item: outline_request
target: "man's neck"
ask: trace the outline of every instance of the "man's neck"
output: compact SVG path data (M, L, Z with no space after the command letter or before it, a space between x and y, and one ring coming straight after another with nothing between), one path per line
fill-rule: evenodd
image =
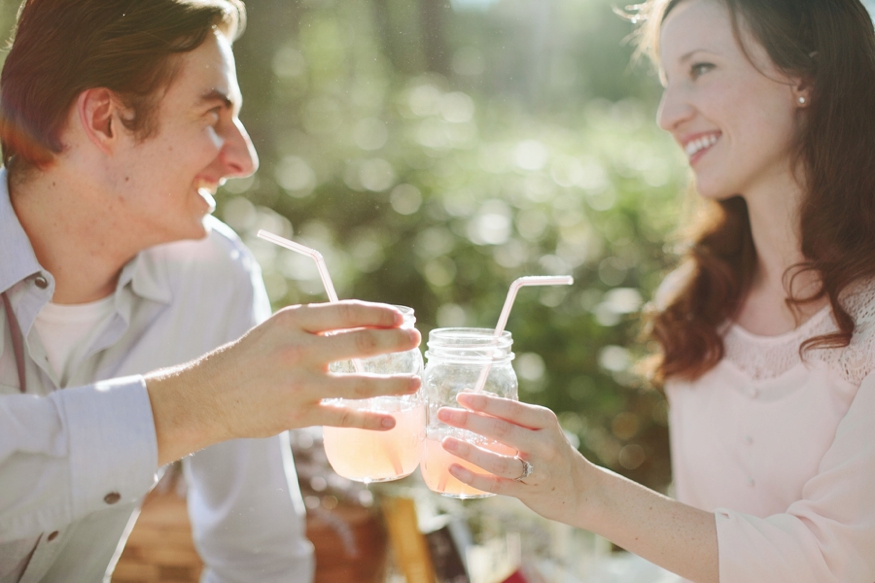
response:
M122 267L141 250L128 242L111 211L98 194L90 190L87 184L77 182L59 171L37 172L22 183L10 182L10 197L17 216L29 238L39 262L55 278L55 290L52 301L59 304L77 304L98 300L111 294L114 290Z

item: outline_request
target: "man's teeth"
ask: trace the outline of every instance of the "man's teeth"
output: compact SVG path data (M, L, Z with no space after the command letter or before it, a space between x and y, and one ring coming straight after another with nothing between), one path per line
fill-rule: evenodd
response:
M717 142L718 136L714 134L691 141L686 145L685 150L688 157L691 157L698 152L706 148L711 146Z

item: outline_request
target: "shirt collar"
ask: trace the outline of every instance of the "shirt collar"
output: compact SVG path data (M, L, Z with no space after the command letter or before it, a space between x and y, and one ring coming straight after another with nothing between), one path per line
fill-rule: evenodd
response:
M8 185L8 174L6 168L0 167L0 294L26 278L43 270L38 261L30 241L19 220L12 205ZM133 292L143 298L163 303L169 303L173 297L169 279L163 264L152 248L141 252L124 266L119 277L116 293L130 284Z
M11 202L8 185L8 175L5 168L0 167L0 292L6 291L20 281L42 270L28 237L18 219Z
M160 261L153 249L148 249L141 252L124 267L119 278L118 289L122 289L130 283L132 291L137 295L146 299L167 304L172 301L172 291L165 265Z

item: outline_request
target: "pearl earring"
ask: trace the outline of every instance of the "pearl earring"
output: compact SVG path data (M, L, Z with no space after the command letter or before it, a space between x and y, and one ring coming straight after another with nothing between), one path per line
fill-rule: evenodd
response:
M799 96L798 99L798 103L801 105L805 105L807 101L805 97L803 96Z

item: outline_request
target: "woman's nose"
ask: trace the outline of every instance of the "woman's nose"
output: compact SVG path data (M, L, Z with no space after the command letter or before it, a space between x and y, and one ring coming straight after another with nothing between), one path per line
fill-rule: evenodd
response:
M685 96L681 89L673 86L667 86L663 92L657 115L657 122L660 128L668 132L674 132L682 123L691 119L694 114L694 109Z

